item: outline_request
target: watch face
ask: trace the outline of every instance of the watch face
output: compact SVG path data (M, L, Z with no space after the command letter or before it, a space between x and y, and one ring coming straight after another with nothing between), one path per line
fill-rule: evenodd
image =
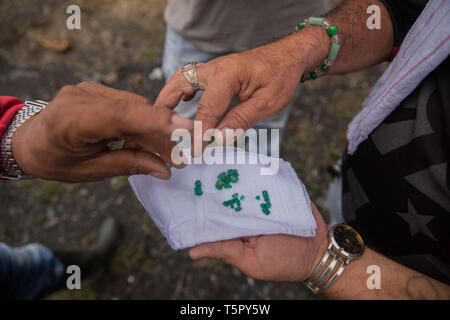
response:
M355 230L350 227L346 225L342 225L337 225L333 227L333 236L336 243L339 247L343 249L344 252L352 256L361 256L364 250L364 245L361 237Z

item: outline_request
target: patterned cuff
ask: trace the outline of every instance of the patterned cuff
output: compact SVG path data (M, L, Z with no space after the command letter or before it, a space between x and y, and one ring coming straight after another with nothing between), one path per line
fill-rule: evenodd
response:
M15 160L12 150L12 138L17 130L24 122L40 112L44 109L47 103L43 101L26 101L25 106L18 111L9 124L1 139L0 144L0 178L10 180L16 180L31 179L33 177L24 173Z

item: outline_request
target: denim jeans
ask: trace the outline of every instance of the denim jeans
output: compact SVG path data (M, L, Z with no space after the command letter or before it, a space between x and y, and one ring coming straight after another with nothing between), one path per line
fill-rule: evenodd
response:
M60 260L55 256L51 250L39 244L29 244L21 247L13 248L3 243L0 243L0 298L7 299L38 299L52 292L62 280L64 272L64 267Z
M232 52L227 52L219 54L205 52L200 49L194 44L167 25L164 52L162 63L162 68L166 81L177 71L179 67L188 62L194 61L199 62L206 62L227 54ZM287 122L292 105L301 88L301 84L299 84L295 97L279 114L266 120L261 122L254 126L255 129L280 129L280 141L281 139L283 130ZM194 98L190 101L181 101L174 110L185 117L193 119L195 116L197 105L203 92L198 92ZM235 105L239 102L235 98L231 105Z

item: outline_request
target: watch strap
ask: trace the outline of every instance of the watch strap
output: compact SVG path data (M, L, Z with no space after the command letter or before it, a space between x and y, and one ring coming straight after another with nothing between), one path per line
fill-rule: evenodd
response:
M342 273L346 264L344 260L329 247L327 251L321 261L316 267L311 275L303 283L315 294L317 294L331 286Z
M25 105L19 110L9 124L0 141L0 178L8 180L16 180L31 179L35 177L24 173L15 160L12 149L12 138L19 127L26 121L43 110L46 106L47 102L39 100L34 101L25 101Z

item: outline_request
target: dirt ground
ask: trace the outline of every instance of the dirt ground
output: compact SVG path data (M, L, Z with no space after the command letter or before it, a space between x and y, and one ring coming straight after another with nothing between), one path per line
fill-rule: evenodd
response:
M262 282L249 279L238 270L216 261L190 261L186 250L174 253L168 246L165 240L136 199L125 176L91 184L67 184L48 181L0 182L0 241L16 246L31 242L40 242L52 248L87 248L95 239L97 226L108 216L115 216L122 226L122 237L108 271L100 280L77 291L62 291L52 294L48 299L315 299L301 285L295 284ZM8 95L28 99L50 100L63 85L74 84L84 80L95 80L115 88L132 91L154 100L163 85L163 80L151 80L148 75L161 64L165 29L162 13L165 5L164 0L77 0L82 10L82 30L70 30L65 27L66 9L73 1L39 0L2 0L0 4L0 95ZM324 202L330 177L327 168L335 163L346 145L345 128L386 66L379 66L351 75L322 78L305 85L292 110L282 143L282 157L291 162L300 177L306 185L312 198L319 206L326 218Z

